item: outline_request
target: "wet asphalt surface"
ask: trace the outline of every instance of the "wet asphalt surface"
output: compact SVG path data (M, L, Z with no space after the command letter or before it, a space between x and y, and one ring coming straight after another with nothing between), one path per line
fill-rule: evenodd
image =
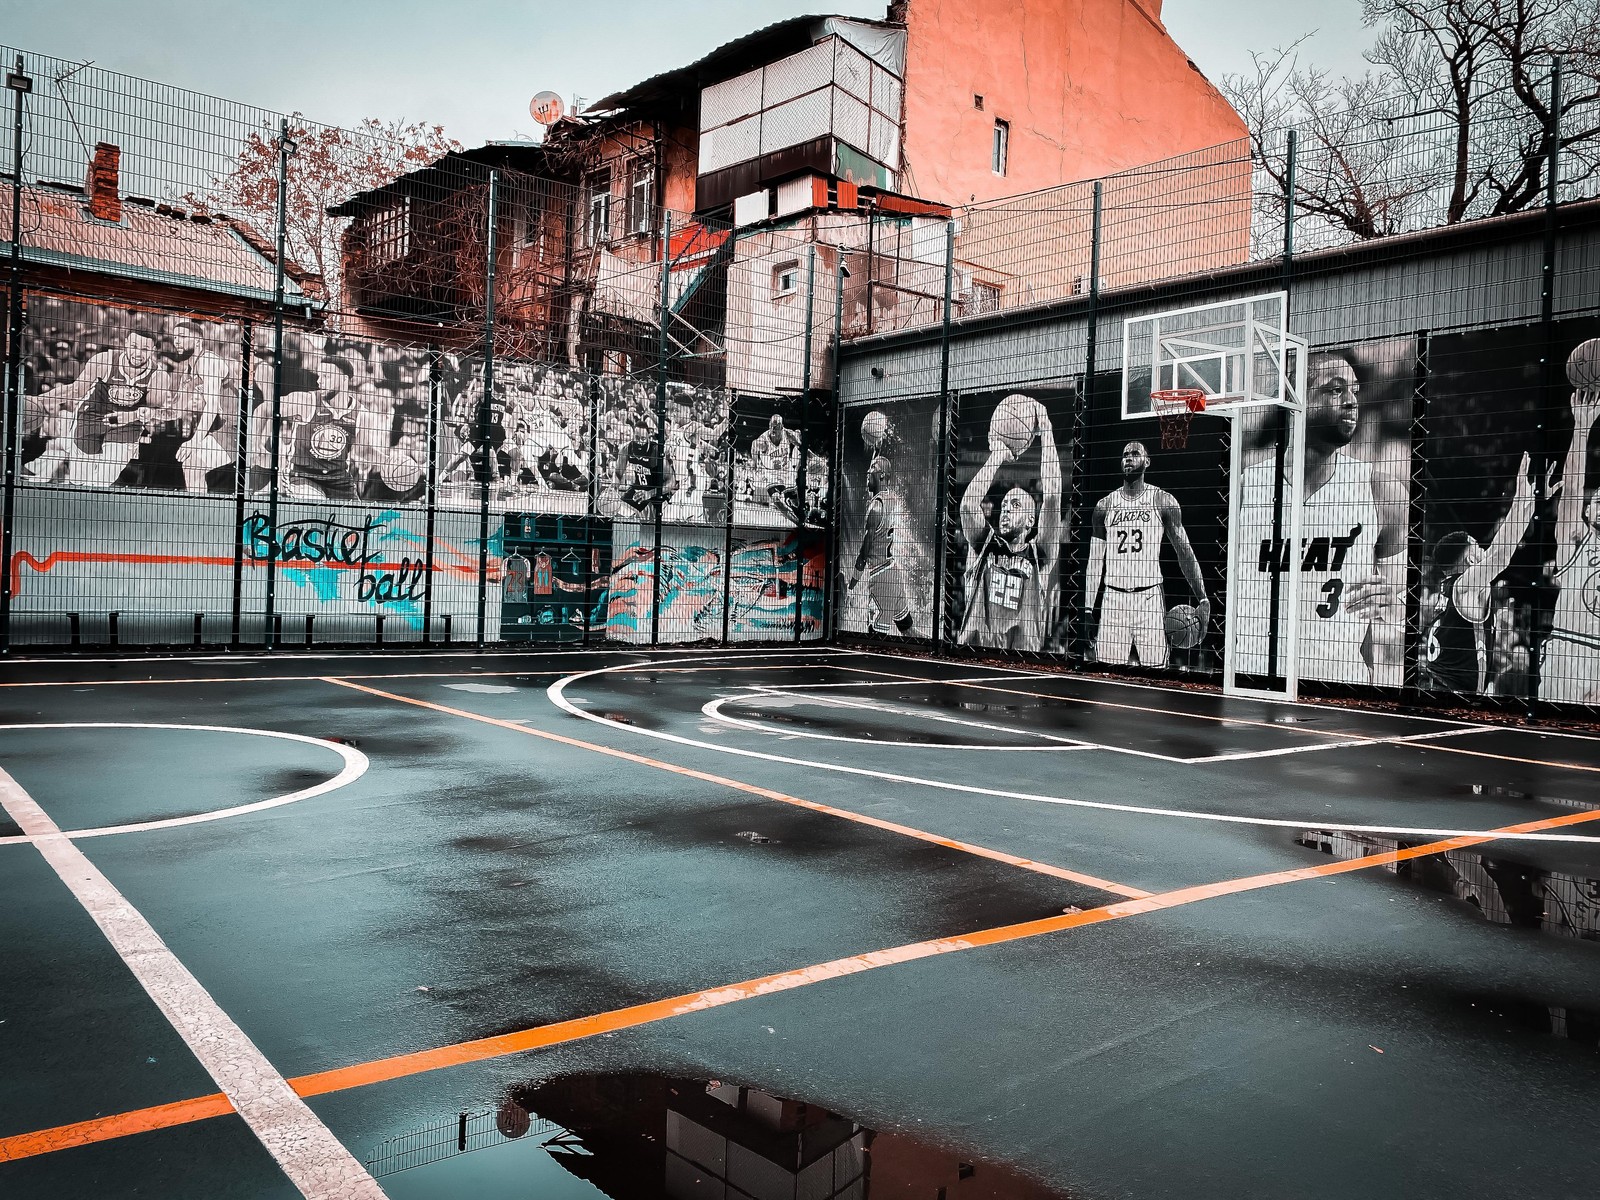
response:
M1600 807L1600 741L1347 709L1273 705L1060 676L1012 676L980 666L809 651L768 657L618 654L10 664L0 689L0 724L145 722L271 729L348 742L370 758L368 773L336 791L268 811L78 843L285 1077L560 1021L873 951L1116 903L1105 890L405 700L435 704L693 769L1154 893L1334 861L1296 838L1327 823L1483 830ZM1372 867L881 968L527 1053L315 1097L311 1106L360 1159L386 1140L500 1102L510 1089L576 1074L638 1072L735 1081L1013 1170L1070 1197L1593 1195L1600 1148L1589 1134L1600 1111L1600 943L1486 919L1478 905L1408 874ZM32 846L0 843L0 1138L214 1092L212 1082ZM0 728L0 763L66 830L193 815L295 791L333 776L341 760L326 748L223 731ZM239 1117L225 1117L0 1164L0 1197L296 1195ZM1497 870L1600 876L1595 844L1500 841L1471 849ZM568 683L562 695L592 721L553 706L545 690L565 674L623 666ZM329 673L390 694L382 697L322 681ZM1209 815L1287 821L1283 827L1198 819ZM445 1172L437 1195L469 1194Z

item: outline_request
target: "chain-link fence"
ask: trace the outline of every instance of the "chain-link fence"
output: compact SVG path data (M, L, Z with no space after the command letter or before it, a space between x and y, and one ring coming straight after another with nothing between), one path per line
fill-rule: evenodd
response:
M435 126L370 122L345 130L45 56L0 48L12 84L0 209L8 275L5 573L0 589L0 639L17 645L781 641L821 637L838 623L826 582L843 437L836 415L836 345L843 340L1044 312L1296 254L1593 195L1594 162L1518 117L1482 135L1501 200L1481 186L1465 200L1449 167L1450 125L1433 118L1395 121L1353 146L1270 134L1035 193L953 209L866 186L803 179L772 192L771 209L733 219L691 214L682 153L660 129L614 117L583 118L544 140L459 148ZM892 160L881 125L899 98L837 45L809 52L807 87L858 99L863 137ZM739 97L710 90L702 123L716 148L750 135Z
M424 125L335 128L55 59L3 50L14 87L2 216L9 270L7 562L0 631L10 644L271 644L801 640L821 634L833 340L840 257L804 227L747 234L666 207L652 147L613 129L599 167L563 146L509 141L466 151Z

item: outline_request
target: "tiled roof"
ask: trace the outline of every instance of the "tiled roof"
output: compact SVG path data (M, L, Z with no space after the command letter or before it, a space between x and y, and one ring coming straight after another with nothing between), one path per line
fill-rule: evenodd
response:
M270 241L237 219L188 215L179 209L124 197L120 222L108 222L91 216L83 193L63 187L23 185L21 215L23 255L28 262L221 293L245 299L272 301L276 284ZM288 264L285 294L296 305L320 298L320 281L294 264ZM13 186L9 180L0 180L0 248L10 254Z

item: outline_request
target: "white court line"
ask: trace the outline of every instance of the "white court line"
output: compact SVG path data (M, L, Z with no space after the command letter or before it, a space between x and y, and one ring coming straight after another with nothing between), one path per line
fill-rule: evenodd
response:
M969 750L991 752L1037 752L1096 748L1091 744L1027 730L1019 730L938 714L909 712L867 702L853 702L832 697L814 697L786 690L779 692L759 688L746 695L721 697L707 702L700 710L705 716L732 726L766 734L883 747L901 747L925 750ZM952 724L1015 736L1037 737L1058 744L1043 746L1003 746L981 743L948 743L914 742L825 734L806 730L778 728L752 720L733 717L721 711L723 705L759 699L762 695L777 695L796 700L809 700L816 704L877 712Z
M0 689L47 688L87 689L96 687L321 682L327 677L323 674L303 675L284 674L195 677L178 676L119 679L90 679L18 681L0 681ZM451 678L469 679L560 674L560 670L525 666L513 669L487 670L477 666L470 669L423 672L386 672L367 674L341 674L342 678L361 680ZM764 653L744 652L742 656L747 659L804 657L806 664L854 653L850 651L785 650ZM574 650L549 652L551 656L580 655L605 659L625 653L636 659L628 665L644 671L653 669L650 660L638 658L639 651ZM513 659L519 655L541 658L545 655L519 651L477 655L491 662ZM101 662L130 662L126 659L70 659L70 663ZM401 655L359 654L348 657L400 659ZM233 658L218 661L238 662L251 661L269 662L283 661L291 656L281 658L244 660ZM821 665L839 670L866 670L823 661ZM209 662L213 659L156 659L161 662ZM419 654L412 657L421 659L460 656ZM20 660L34 666L55 660ZM329 655L302 658L340 658L345 656ZM692 652L665 650L662 652L683 655ZM661 674L672 668L655 666Z
M1413 722L1425 722L1457 727L1475 723L1451 718L1392 712L1328 701L1316 702L1308 701L1264 700L1253 697L1230 697L1218 690L1191 691L1183 688L1103 678L1069 672L1044 672L998 666L986 668L1013 676L1039 680L1153 691L1166 695L1213 696L1226 702L1305 708L1324 713L1331 710ZM1150 709L1108 701L1099 701L1080 696L1063 695L1050 698L1094 704L1212 720L1233 720L1237 719L1174 710ZM889 659L893 661L937 662L941 660L911 656L898 656L875 651L851 650L855 654ZM1271 724L1274 729L1295 730L1294 726ZM1520 731L1522 726L1494 726ZM1327 735L1328 731L1299 730Z
M910 676L871 680L856 680L833 683L794 684L790 685L768 684L758 685L764 690L777 692L790 691L808 691L820 689L837 689L899 686L906 682L914 680L931 684L965 684L987 682L1006 683L1014 677L1000 675L976 676L934 679ZM883 673L826 664L838 670L857 670L877 675Z
M1371 738L1357 737L1341 742L1279 748L1259 751L1245 751L1198 757L1180 760L1190 765L1249 760L1348 748L1424 742L1496 731L1502 726L1474 726L1465 728L1430 731L1409 735Z
M74 723L0 724L0 731L101 728L175 730L240 734L273 738L302 743L333 751L343 759L344 766L335 776L311 787L264 800L187 816L70 831L62 835L72 840L180 827L220 820L279 807L315 797L343 787L361 777L371 765L366 755L353 747L305 735L253 728L161 723L107 722ZM19 843L30 839L25 835L0 837L0 845Z
M127 655L99 657L73 657L45 656L11 658L9 663L33 666L56 665L68 666L81 663L201 662L264 663L291 660L310 660L393 659L406 656L406 651L349 651L319 654L299 652L274 652L270 654L251 654L163 655L158 659L139 659ZM511 649L481 650L420 650L408 653L418 658L454 658L469 657L488 660L521 656L534 657L661 654L686 657L697 653L697 648L674 649L670 647L636 648L619 645L610 649L597 647L554 651ZM863 652L841 648L827 650L805 647L801 649L770 652L786 655L800 653L854 654Z
M0 769L0 806L18 825L103 932L112 947L302 1195L310 1200L385 1200L383 1190L179 960L152 927L8 773Z
M1479 829L1446 829L1328 822L1325 818L1264 818L1153 806L1121 804L977 786L787 756L707 742L667 732L628 725L586 711L564 696L567 686L614 672L615 668L602 668L568 676L550 685L546 694L551 703L562 711L627 735L642 736L717 753L965 794L1061 805L1095 810L1250 826L1296 829L1313 829L1437 840L1458 837L1472 837L1490 840L1563 842L1596 845L1600 838L1569 834L1511 833ZM726 656L709 654L702 660L709 666Z
M1071 748L1096 750L1153 759L1181 765L1197 765L1268 758L1358 747L1426 741L1501 730L1502 726L1481 725L1389 737L1350 735L1346 740L1255 751L1239 751L1207 756L1181 757L1081 739L1058 739L1071 742ZM822 697L809 697L795 685L751 685L757 690L749 696L725 698L702 707L702 712L725 722L760 732L779 732L772 727L733 718L720 711L721 705L751 698L762 693L777 693L842 705L846 702ZM790 731L783 731L796 736L883 746L903 746L919 748L966 748L992 750L1022 750L1026 747L955 746L913 742L895 742ZM916 718L951 721L1015 736L1032 732L1020 729L969 722L943 715L926 714L882 705L873 710ZM903 680L856 682L816 686L833 688L903 686ZM973 681L941 680L940 684ZM1043 732L1031 736L1052 737ZM710 711L711 704L717 706L718 712Z
M971 683L960 685L976 690L1046 699L1066 704L1078 704L1227 725L1250 727L1312 737L1345 739L1362 736L1337 731L1312 728L1242 717L1193 712L1095 699L1087 697L997 687L991 684ZM1175 758L1137 751L1124 747L1104 746L1108 750L1162 759L1173 762L1193 762L1197 760ZM903 682L930 683L939 682L912 676L901 676L886 672L876 672ZM1436 720L1432 718L1405 718L1412 720L1424 720L1454 728L1467 727L1465 722ZM1060 676L1030 675L1029 678L1064 678ZM1173 689L1151 689L1171 694ZM1244 699L1244 703L1263 703ZM1365 711L1340 709L1336 711Z

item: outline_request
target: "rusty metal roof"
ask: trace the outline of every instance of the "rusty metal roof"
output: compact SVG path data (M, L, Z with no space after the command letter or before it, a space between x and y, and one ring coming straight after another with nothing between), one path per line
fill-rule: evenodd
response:
M245 223L229 217L197 215L152 201L123 197L121 221L111 222L91 217L82 191L65 187L23 185L21 203L22 252L29 263L54 266L271 302L276 284L271 243ZM292 263L286 265L286 293L296 305L319 299L319 278ZM0 179L0 241L10 253L13 183Z

